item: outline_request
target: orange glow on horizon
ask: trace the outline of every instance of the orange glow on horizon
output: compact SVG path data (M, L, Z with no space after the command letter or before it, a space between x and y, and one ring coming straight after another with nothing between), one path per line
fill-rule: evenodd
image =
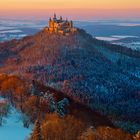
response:
M10 9L19 10L28 9L32 10L38 9L42 10L40 9L63 9L72 8L76 8L97 9L135 9L140 8L140 0L5 0L0 2L0 9Z
M24 16L28 15L27 16L35 15L44 17L46 13L52 14L53 12L57 12L58 14L74 16L81 16L88 17L92 16L92 17L96 16L100 16L104 17L106 16L111 17L115 16L120 17L124 16L136 17L140 17L140 0L5 0L0 2L0 16Z

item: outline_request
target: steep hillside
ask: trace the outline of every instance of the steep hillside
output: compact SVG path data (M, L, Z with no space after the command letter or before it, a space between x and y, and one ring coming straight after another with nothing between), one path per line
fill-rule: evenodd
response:
M119 46L106 43L106 42L97 40L92 38L93 37L82 30L80 28L77 33L71 34L67 36L55 34L50 34L44 30L41 31L34 36L26 37L20 40L15 40L3 43L0 44L0 73L4 73L18 75L22 76L31 80L34 79L39 81L46 85L57 89L63 92L78 101L86 104L92 108L96 109L102 113L102 114L107 115L116 123L116 119L118 121L132 122L132 125L128 127L120 126L128 131L133 132L140 129L140 119L139 121L140 113L140 101L139 103L140 95L139 96L140 88L140 81L139 77L140 59L140 54L136 51L126 48ZM135 124L139 124L136 129Z

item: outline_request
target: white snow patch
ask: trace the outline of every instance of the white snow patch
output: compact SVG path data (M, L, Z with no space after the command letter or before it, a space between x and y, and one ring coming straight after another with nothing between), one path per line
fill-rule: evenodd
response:
M6 118L4 119L6 120L5 124L2 124L4 125L0 127L0 140L28 140L26 139L30 136L31 130L31 128L27 129L29 128L24 128L20 119L19 119L21 114L15 109L13 108L12 107L10 115Z

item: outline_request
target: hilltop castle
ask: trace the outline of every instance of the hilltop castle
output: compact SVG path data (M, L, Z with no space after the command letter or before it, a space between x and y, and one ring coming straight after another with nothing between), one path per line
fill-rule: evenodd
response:
M65 35L69 34L70 33L74 33L78 30L77 29L73 27L73 21L68 21L67 19L65 20L64 21L61 15L59 19L58 20L55 13L54 16L54 17L49 19L49 24L48 22L49 26L50 27L46 27L45 30L46 30L50 33L59 33Z

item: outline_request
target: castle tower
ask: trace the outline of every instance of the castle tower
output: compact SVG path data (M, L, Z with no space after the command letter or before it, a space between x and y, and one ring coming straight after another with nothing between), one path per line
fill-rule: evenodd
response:
M73 21L70 21L70 28L73 28Z
M50 16L49 23L49 29L52 25L52 20Z
M66 22L68 22L68 18L66 18Z
M64 20L63 19L61 15L60 17L60 21Z
M54 15L53 20L56 21L57 19L55 12Z
M51 17L50 16L49 21L52 21Z

